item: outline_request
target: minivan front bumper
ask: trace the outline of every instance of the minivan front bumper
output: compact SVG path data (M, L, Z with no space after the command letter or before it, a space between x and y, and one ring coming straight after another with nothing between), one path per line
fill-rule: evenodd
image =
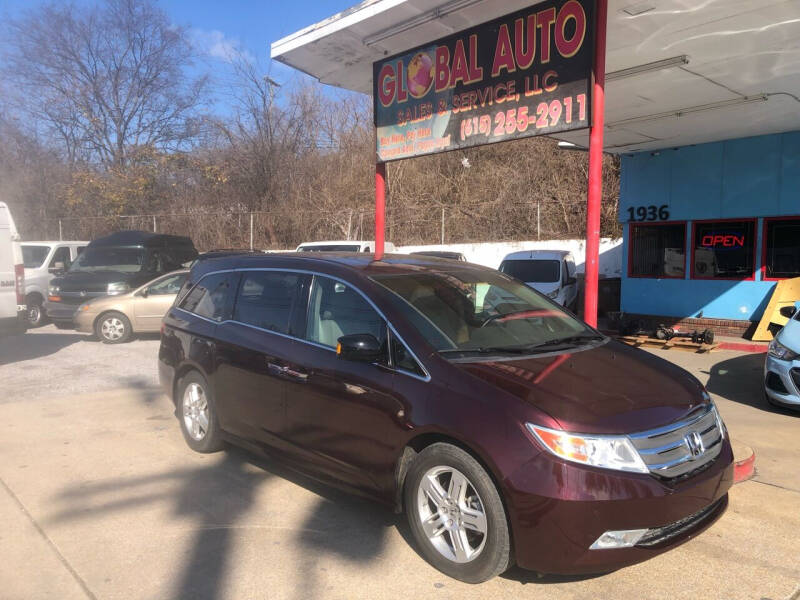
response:
M78 305L66 304L58 302L44 301L44 307L47 317L52 321L61 324L73 324L73 318L78 308Z
M647 560L688 540L707 528L723 514L727 505L727 493L733 482L733 456L729 441L725 438L719 456L702 471L672 482L650 475L618 472L574 465L541 453L518 470L505 481L514 535L516 562L520 567L542 573L567 574L602 573ZM606 531L648 529L647 542L632 547L589 550L593 543Z

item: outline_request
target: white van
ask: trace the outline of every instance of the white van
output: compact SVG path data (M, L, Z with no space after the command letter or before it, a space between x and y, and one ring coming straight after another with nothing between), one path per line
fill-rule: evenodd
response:
M352 241L326 241L302 243L296 249L297 252L373 252L375 247L375 241ZM384 242L384 253L395 253L395 246L390 242Z
M6 204L0 201L0 336L24 332L26 328L26 309L24 299L24 268L17 229Z
M45 319L43 305L48 293L48 288L51 280L55 277L65 273L87 245L87 241L34 241L21 243L23 260L25 268L25 299L28 321L31 326L39 326Z
M574 312L577 307L578 287L576 276L576 268L574 258L570 251L558 250L531 250L512 253L506 256L499 267L500 271L521 281L530 287L549 297L559 304L568 308Z

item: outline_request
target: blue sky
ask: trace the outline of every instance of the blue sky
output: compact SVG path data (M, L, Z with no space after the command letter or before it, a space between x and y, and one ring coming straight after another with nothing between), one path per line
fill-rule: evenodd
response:
M225 55L231 51L245 52L267 65L270 43L296 31L356 4L357 0L156 0L176 24L188 27L199 51L207 55L212 74L223 77L226 73ZM46 3L40 0L0 0L0 21L5 16L16 16L22 11ZM295 74L284 67L273 67L270 74L279 81L285 80ZM95 0L73 0L77 5L95 5Z

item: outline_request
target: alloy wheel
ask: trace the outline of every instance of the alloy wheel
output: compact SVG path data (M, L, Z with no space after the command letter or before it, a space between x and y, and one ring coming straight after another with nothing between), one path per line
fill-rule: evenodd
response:
M185 389L182 402L184 423L187 431L194 440L199 441L205 437L208 431L209 425L209 411L208 404L205 392L202 386L197 383L192 382Z
M422 478L417 491L418 513L422 528L429 541L440 554L453 562L462 563L470 562L479 556L485 545L487 539L488 527L484 505L476 489L463 473L451 467L438 466L428 470Z
M104 338L110 341L116 341L122 338L125 333L125 325L118 317L109 317L102 322L101 328L101 332Z
M28 313L27 315L29 323L33 325L37 325L41 319L41 307L36 304L32 304L28 306Z

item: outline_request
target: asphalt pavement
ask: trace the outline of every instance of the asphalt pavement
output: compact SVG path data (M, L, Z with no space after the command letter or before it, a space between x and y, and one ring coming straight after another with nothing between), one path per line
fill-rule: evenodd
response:
M403 518L372 503L337 492L267 461L235 449L213 455L195 455L184 443L170 403L156 387L157 338L110 347L71 332L56 331L52 326L0 342L0 597L7 599L73 598L330 599L649 598L792 600L800 599L800 416L768 407L759 393L761 356L726 352L700 356L675 350L653 352L690 370L707 383L733 436L756 450L756 476L732 488L729 511L705 533L676 549L643 564L595 577L543 577L517 569L482 585L467 585L448 578L425 563L415 551Z

